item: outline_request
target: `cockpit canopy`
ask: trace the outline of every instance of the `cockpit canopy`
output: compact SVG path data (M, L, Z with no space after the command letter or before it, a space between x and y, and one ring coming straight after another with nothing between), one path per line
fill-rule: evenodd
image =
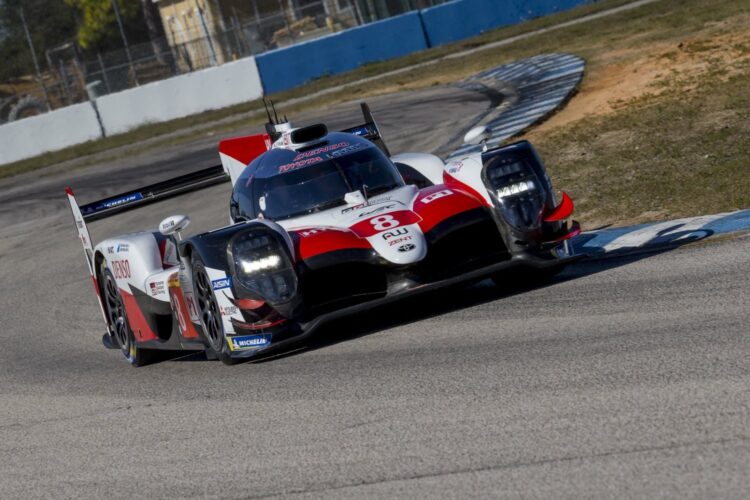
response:
M341 133L330 133L323 141L299 150L273 149L256 158L244 171L235 183L230 202L230 214L234 222L262 217L272 220L281 220L313 213L345 204L344 198L347 193L359 191L367 198L402 186L404 182L393 163L372 142L351 134Z

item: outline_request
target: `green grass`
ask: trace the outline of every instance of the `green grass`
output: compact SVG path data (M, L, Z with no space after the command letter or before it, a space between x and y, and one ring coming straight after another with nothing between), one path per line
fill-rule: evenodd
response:
M678 85L669 88L665 94L646 96L610 115L584 120L541 136L536 142L555 181L577 199L577 210L581 218L592 226L605 223L631 223L736 210L750 207L750 71L750 61L746 60L735 67L738 73L722 81L710 72L691 84L691 91L681 90Z

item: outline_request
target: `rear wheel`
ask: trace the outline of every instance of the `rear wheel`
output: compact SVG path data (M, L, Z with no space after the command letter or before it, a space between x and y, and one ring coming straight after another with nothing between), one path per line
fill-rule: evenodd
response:
M206 270L204 263L198 255L193 255L192 262L194 289L201 325L210 351L225 364L231 365L238 361L230 356L226 342L220 308L216 299L211 281Z
M134 336L127 319L127 315L123 299L113 275L103 264L102 267L102 274L104 278L103 287L103 299L106 317L114 334L113 336L116 343L127 360L134 366L142 366L146 364L150 361L151 355L150 351L138 347L135 342Z

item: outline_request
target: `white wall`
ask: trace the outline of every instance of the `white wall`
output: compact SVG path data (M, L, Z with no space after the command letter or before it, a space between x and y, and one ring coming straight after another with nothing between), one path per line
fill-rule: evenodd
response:
M221 108L260 98L264 94L254 57L250 57L222 65L152 83L102 97L97 103L107 136L125 132L147 123L155 123L183 117L209 110ZM32 157L45 152L58 150L101 137L101 130L91 103L81 103L56 110L52 112L0 126L0 165Z
M214 67L163 80L102 97L97 102L107 136L128 131L145 123L154 123L184 117L205 111L225 107L260 98L264 94L254 57L249 57Z
M17 161L38 155L45 152L58 150L74 145L100 138L101 132L94 110L90 103L86 102L59 109L45 114L27 118L0 126L0 165Z

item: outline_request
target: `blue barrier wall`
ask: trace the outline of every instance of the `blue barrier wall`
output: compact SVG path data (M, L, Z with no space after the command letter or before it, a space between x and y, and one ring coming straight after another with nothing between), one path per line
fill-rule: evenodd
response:
M456 0L431 8L422 10L421 13L427 38L431 47L468 38L497 27L518 23L522 18L521 11L510 1L476 0Z
M288 47L274 50L257 56L256 61L266 94L293 88L313 79L329 74L336 74L351 70L365 63L395 58L428 48L419 13L412 12Z
M444 4L365 25L292 46L278 49L256 56L256 61L265 94L274 93L299 86L309 81L326 75L346 72L366 63L391 59L436 46L472 37L489 30L572 8L595 0L454 0Z
M427 9L421 11L426 36L430 47L436 46L468 38L489 30L504 26L515 24L532 18L546 15L571 8L581 4L588 3L593 0L456 0Z

